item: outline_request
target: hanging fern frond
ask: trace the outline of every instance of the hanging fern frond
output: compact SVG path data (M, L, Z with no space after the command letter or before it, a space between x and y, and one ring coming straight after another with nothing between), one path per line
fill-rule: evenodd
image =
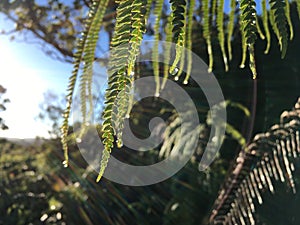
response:
M261 39L264 40L265 39L265 35L263 33L259 23L258 17L256 17L256 21L257 31Z
M255 224L255 208L257 204L263 204L263 193L268 190L273 194L275 191L273 182L279 180L288 184L293 193L295 190L295 184L293 176L294 165L293 164L294 159L300 157L300 98L292 111L282 113L280 124L272 126L270 130L266 133L256 135L251 143L240 152L236 159L232 170L227 178L223 188L220 190L219 195L214 205L210 218L210 224L234 224Z
M219 112L227 108L231 107L240 110L248 117L251 115L248 109L242 105L238 103L230 101L225 101L218 104L214 105L212 109L208 111L207 115L206 124L200 124L191 130L189 129L194 126L192 126L186 121L183 125L181 118L175 114L171 117L172 121L168 125L165 130L163 134L165 141L162 146L159 153L160 157L166 157L170 156L171 152L175 155L181 155L190 150L190 145L199 139L201 139L201 135L197 137L194 135L206 130L204 129L208 126L212 126L214 123L219 125L215 127L215 132L214 139L216 139L215 143L216 145L221 144L225 140L225 135L217 135L219 134L218 130L221 130L218 128L224 127L226 132L227 136L235 140L239 143L241 147L245 147L246 143L245 139L239 131L229 124L218 121L219 117ZM188 110L185 115L189 116L193 114Z
M153 5L153 0L147 0L146 5L146 15L145 13L146 24L147 26L149 15L150 17L150 13L152 9Z
M213 54L211 40L211 34L210 17L209 9L210 9L209 5L209 1L206 1L206 0L202 2L203 20L203 37L205 38L207 46L207 50L209 58L209 62L208 71L209 73L212 72L213 68Z
M100 170L96 181L99 182L102 177L107 166L108 160L110 156L111 151L114 145L114 136L116 133L116 121L118 116L118 112L114 112L115 105L117 102L117 98L121 90L121 86L127 71L127 56L129 49L131 22L130 18L131 14L132 2L128 0L129 1L118 1L117 14L115 30L111 43L111 55L108 67L108 88L106 89L105 100L105 107L103 113L102 138L103 138L104 149L102 153L102 157L100 165Z
M131 96L130 94L132 89L133 75L132 77L126 76L121 76L119 80L119 84L120 92L119 92L116 106L117 114L114 123L116 131L117 141L117 147L120 148L123 146L123 142L122 137L124 125L124 119L129 109L129 101Z
M67 96L67 103L66 108L63 115L63 121L61 129L62 137L61 135L61 140L64 152L64 156L65 160L64 162L64 166L68 166L68 150L67 139L69 127L69 118L71 110L74 90L80 67L82 62L84 62L84 67L82 77L87 76L90 72L90 67L94 61L95 47L96 43L98 39L99 32L102 24L103 17L106 11L108 0L102 0L93 2L92 6L89 12L88 17L86 24L85 29L80 40L78 40L76 49L78 49L74 55L74 59L72 75L70 76ZM84 84L82 82L81 96L84 97L86 92ZM83 105L81 110L84 118L85 118L86 114L85 106ZM81 80L85 83L85 78Z
M229 60L232 60L232 50L231 41L234 29L235 16L236 6L236 0L231 0L230 2L230 6L231 10L229 16L227 28L227 46L229 58Z
M266 2L268 0L263 0L261 1L262 7L262 17L261 15L262 19L263 27L265 32L266 42L267 40L267 45L265 50L264 52L266 55L269 51L271 43L271 38L269 29L268 18L268 14Z
M127 113L130 95L133 79L133 74L136 58L138 54L145 28L146 20L145 18L146 0L128 0L126 1L118 1L117 15L114 35L111 42L111 60L108 67L109 80L106 92L106 106L103 113L103 120L102 135L104 147L102 158L100 165L100 170L96 181L99 182L104 173L115 140L114 135L117 134L117 146L122 148L122 131L124 124L124 120Z
M128 64L127 75L131 76L134 70L134 67L137 56L139 53L140 47L146 27L146 20L145 16L146 12L146 7L145 7L147 3L146 0L133 0L132 2L131 17L131 35L129 43L130 45L129 51Z
M214 26L212 25L216 24L217 16L217 10L218 0L211 0L211 6L210 4L211 12L211 25ZM209 4L209 1L207 1L207 4Z
M194 9L196 2L196 0L190 0L189 5L188 12L187 33L187 37L186 46L189 51L190 49L190 52L188 52L187 59L187 66L185 80L184 78L183 84L187 84L189 79L192 68L192 37L193 21L193 17Z
M116 136L118 147L122 147L122 134L124 118L129 115L132 94L133 82L136 60L153 4L154 0L115 0L118 5L116 12L116 17L114 33L110 45L110 58L107 69L108 77L108 86L105 96L106 100L103 115L103 121L102 134L104 150L97 182L103 176ZM160 39L160 27L163 13L164 0L156 0L154 14L156 18L154 26L155 35L154 36L155 42L153 54L153 67L156 84L155 96L158 96L161 89L165 86L169 73L175 75L175 80L179 79L185 65L187 65L187 72L183 83L187 85L192 67L192 52L186 55L184 48L192 49L192 39L193 17L196 0L169 0L171 10L166 19L165 36L166 42L175 42L175 59L170 63L171 45L166 46L163 53L164 61L164 78L161 85L159 79L160 71L158 43ZM68 122L71 110L73 94L78 76L80 80L80 93L81 109L83 120L83 129L80 135L84 133L88 117L92 114L93 104L92 88L93 76L93 64L96 46L98 40L103 18L109 2L108 0L92 1L92 6L87 19L86 28L82 35L82 39L78 43L77 52L74 54L75 58L73 70L69 82L67 97L67 105L63 117L63 124L61 128L63 149L65 158L64 165L68 166L68 148L67 144L68 128ZM262 39L266 38L267 42L265 53L269 52L271 40L268 21L268 14L271 26L278 40L282 57L286 54L288 39L293 39L293 28L290 16L289 0L269 0L270 11L267 10L267 0L262 0L262 22L265 33L260 28L257 16L255 0L239 0L239 19L242 47L242 59L240 67L245 67L247 52L249 53L249 66L255 79L257 75L255 61L255 44L258 32ZM224 0L201 0L202 10L202 16L200 22L203 28L203 36L206 42L209 61L208 72L213 70L213 60L212 40L216 40L212 36L212 30L217 29L217 38L219 42L226 71L228 70L228 61L226 51L227 46L229 59L232 60L232 49L231 44L236 18L236 9L237 3L233 0L230 3L231 10L227 27L227 43L225 47L224 12ZM300 5L300 0L295 0L299 11ZM232 128L229 133L239 136ZM271 161L277 166L277 160ZM242 139L238 139L240 143L244 143ZM260 173L259 168L255 173ZM239 202L233 202L235 206ZM242 212L236 211L237 215ZM279 176L283 175L278 171ZM289 33L287 27L289 25Z
M247 47L245 33L241 30L243 29L240 21L241 40L242 54L241 64L240 62L240 68L245 68L245 64L247 56Z
M249 52L250 60L249 66L252 72L253 78L254 79L256 78L257 74L255 64L254 49L254 45L257 37L256 34L257 30L256 21L257 12L256 14L256 4L254 0L242 0L240 1L241 19L241 25L242 29L241 32L245 39L245 43L248 47Z
M225 67L225 71L228 71L228 62L225 49L225 45L224 30L223 25L224 27L224 0L220 0L218 1L217 12L217 20L216 20L218 32L218 39L220 46L223 58L223 62Z
M168 75L169 77L169 73L170 65L169 67L170 61L171 48L172 36L172 27L173 15L172 13L168 16L165 28L165 36L166 34L165 41L168 43L165 45L164 54L164 72L161 88L162 89L164 88L167 81Z
M270 17L270 21L272 25L272 27L278 39L279 44L281 53L281 58L284 58L286 53L288 42L288 34L286 26L287 26L286 12L285 7L286 7L285 0L269 0L269 3L271 8L270 12L271 16Z
M290 40L292 40L294 35L293 29L293 25L291 20L290 11L290 5L289 0L285 0L285 12L287 20L287 22L289 27L290 35Z
M216 129L219 129L220 127L224 127L227 135L235 140L239 143L241 147L245 147L246 141L242 134L230 124L225 122L219 122L218 120L219 114L218 112L228 108L230 107L235 108L242 111L246 117L250 117L250 113L248 109L244 106L241 104L227 100L215 105L211 108L208 114L206 121L207 125L212 126L212 124L218 121L219 126L216 126ZM223 143L225 136L223 135L215 135L216 139L219 139L218 143Z
M299 18L300 20L300 0L294 0L296 4Z
M170 74L179 76L180 74L177 75L178 71L177 65L181 59L183 50L184 46L185 48L186 36L186 32L185 28L186 20L186 4L187 6L186 0L170 0L173 17L172 23L173 29L172 28L173 36L173 40L176 45L176 53L174 61L171 66L170 69Z
M164 1L162 0L158 1L157 0L154 10L154 15L156 16L155 20L154 29L155 34L154 35L154 44L152 53L153 71L155 79L156 85L155 96L159 96L160 87L159 68L159 50L160 30L160 24L161 20L162 12Z

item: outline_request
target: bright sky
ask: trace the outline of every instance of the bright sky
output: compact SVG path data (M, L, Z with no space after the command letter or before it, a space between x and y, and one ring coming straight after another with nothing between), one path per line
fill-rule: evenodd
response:
M59 94L65 93L69 76L72 68L71 64L59 62L46 56L39 47L34 45L12 41L6 35L0 35L0 84L8 90L2 98L9 98L11 102L6 105L7 110L0 113L1 116L9 127L9 130L4 131L0 131L0 137L19 138L33 138L37 136L48 136L47 127L35 119L40 111L39 104L43 99L43 93L49 90ZM11 25L0 16L0 30Z

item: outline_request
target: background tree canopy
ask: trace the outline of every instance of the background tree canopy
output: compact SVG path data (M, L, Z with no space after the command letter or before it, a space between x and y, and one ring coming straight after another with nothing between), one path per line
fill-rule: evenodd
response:
M0 102L1 100L0 105L0 112L6 110L5 104L9 102L9 100L7 99L3 99L2 101L2 96L6 91L6 89L2 86L0 84ZM3 118L0 117L0 128L4 130L4 129L8 129L8 127L9 126L5 125Z
M235 166L236 158L241 149L238 136L227 136L218 157L205 173L200 173L197 168L210 127L205 122L208 110L203 94L190 81L189 85L182 85L197 104L201 121L205 126L201 133L199 148L193 158L184 169L167 181L147 187L127 187L104 180L99 185L94 182L97 175L86 163L77 150L73 140L68 140L70 147L70 169L64 170L61 165L63 158L58 138L41 145L37 144L32 147L25 147L2 141L1 146L1 189L2 196L0 224L100 224L207 224L212 211L219 202L214 203L221 185L225 184L225 190L235 191L226 187L231 178L231 169ZM251 115L248 119L245 114L234 108L228 108L228 121L245 139L248 144L256 133L267 131L272 124L279 124L279 116L283 109L290 109L299 95L299 24L297 12L299 1L291 3L287 12L287 1L269 1L267 8L269 17L275 16L266 21L266 12L263 7L256 18L252 18L254 1L241 1L240 8L231 1L232 10L226 10L223 15L223 1L192 1L188 1L188 6L195 2L195 7L193 12L180 1L170 1L175 13L170 17L169 3L161 4L151 4L152 12L147 23L138 29L146 30L144 36L151 37L155 40L170 38L180 46L183 42L183 30L188 30L184 45L191 43L190 47L213 68L224 93L225 99L242 104L250 109ZM116 20L116 10L119 6L119 14L128 10L128 1L70 1L47 1L0 1L0 11L16 24L14 28L1 32L15 39L31 42L32 36L47 54L60 60L71 62L73 57L78 60L75 50L75 40L80 37L85 24L89 24L94 15L102 16L100 42L93 37L87 46L92 49L95 45L95 56L90 53L85 55L84 62L89 57L103 63L109 60L102 55L109 47L109 40L117 47L116 40L127 41L127 36L117 39L116 29L121 29L126 16ZM299 224L299 219L295 211L300 204L298 196L286 191L287 186L275 181L276 198L264 189L262 194L265 204L258 208L254 216L257 224ZM158 157L158 151L133 156L129 148L122 151L113 151L114 156L135 164L140 162L155 163ZM264 36L267 41L257 40L255 46L256 69L259 76L255 82L249 79L254 72L247 68L242 70L239 66L253 63L251 56L246 61L245 54L248 46L251 55L253 52L253 32L257 36ZM144 137L148 135L145 125L151 116L139 111L139 107L144 109L152 105L145 102L133 110L131 117L138 121L134 128L142 130ZM51 109L61 110L54 101L45 108L44 114L49 116L56 124L58 119ZM157 64L144 69L140 74L157 74ZM299 178L298 174L299 160L295 160L294 183L299 186ZM287 40L294 35L284 60L279 59L286 48ZM137 4L131 11L138 14L146 4L142 6L137 3L142 1L129 1ZM221 213L225 214L231 209L226 206L231 201L219 205ZM188 23L182 22L182 7L188 18ZM95 9L98 4L104 4L87 17L88 9ZM100 44L102 37L107 37L106 49ZM282 18L286 13L291 15L293 30L287 17ZM250 159L249 165L243 166L246 170L257 162ZM270 23L275 32L270 29L268 34L265 23ZM210 47L215 58L213 65L212 55L207 52ZM225 62L231 59L228 72ZM92 32L99 33L100 26ZM254 197L253 204L260 205ZM162 106L168 109L168 105L163 102ZM279 49L276 43L276 37L279 41ZM157 75L164 76L161 70ZM238 219L244 217L237 214ZM266 49L269 54L264 56ZM284 168L284 161L280 162ZM243 221L236 221L237 225ZM285 21L283 26L280 21ZM278 217L274 214L285 216Z

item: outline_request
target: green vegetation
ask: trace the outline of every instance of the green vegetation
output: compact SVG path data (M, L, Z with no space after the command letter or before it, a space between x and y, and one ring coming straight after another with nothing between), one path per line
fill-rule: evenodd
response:
M229 218L235 224L242 224L242 219L259 224L299 224L300 219L296 212L300 205L298 193L292 195L292 189L299 186L299 159L293 159L294 155L282 156L276 169L284 174L284 184L264 175L245 184L242 179L249 174L260 173L261 163L272 148L268 146L236 170L239 157L252 148L244 148L245 144L254 143L259 139L252 141L254 134L268 131L271 125L279 124L281 133L288 130L288 134L271 139L266 138L267 143L286 142L299 128L299 113L291 116L295 121L295 129L288 126L282 129L279 117L282 111L290 109L299 95L299 67L300 35L298 15L299 1L291 2L279 0L262 1L262 14L256 14L256 1L241 1L238 6L234 0L230 2L231 10L228 15L223 12L224 1L196 1L172 0L168 3L141 0L127 1L73 1L69 5L61 1L48 0L46 6L37 1L0 1L0 9L8 18L16 23L15 29L8 34L15 38L21 32L31 31L41 41L54 47L48 54L60 60L70 61L75 58L74 67L68 88L67 105L63 120L62 141L58 136L59 115L62 109L55 98L43 106L42 118L50 118L53 122L53 139L35 143L29 146L23 146L4 139L0 140L0 224L108 224L112 225L131 224L212 224L219 219ZM115 148L122 145L122 129L127 110L130 90L124 89L138 76L152 75L165 77L179 67L179 72L175 77L195 102L201 120L199 145L191 161L178 174L163 182L145 187L131 187L113 183L103 178L98 184L94 181L101 178L111 153L119 159L136 165L155 162L176 144L176 140L169 138L161 148L145 153L135 154L125 146L121 151ZM91 109L92 66L95 60L103 63L108 61L101 54L98 40L100 27L109 35L113 58L108 63L109 86L106 92L106 101L100 135L105 145L101 169L99 175L85 162L77 148L68 124L76 79L80 80L80 98L84 126ZM207 117L208 107L203 93L181 69L183 65L177 65L182 53L183 46L191 49L209 64L209 70L213 70L222 88L228 107L227 135L217 158L206 172L199 172L198 167L207 141L211 123ZM177 47L174 61L170 61L167 50L163 56L169 67L154 63L151 67L136 65L135 61L143 35L154 36L155 40L173 40ZM133 127L145 137L149 136L148 123L155 113L148 100L134 107L131 113ZM176 114L171 113L170 105L157 99L157 104L162 106L162 117L176 125ZM242 198L234 193L238 190L260 188L256 197ZM74 42L85 24L85 28L75 52ZM245 214L244 209L249 210L250 198L257 212ZM267 177L271 179L275 194L269 194L270 184L266 184ZM157 86L153 93L158 93L164 85L159 83L156 78ZM260 207L258 194L262 196L264 204ZM81 16L89 9L91 10L87 18ZM122 100L114 105L119 93ZM249 78L258 74L258 79L254 81ZM159 56L157 51L151 56L155 59ZM68 169L61 166L65 159ZM287 52L288 39L293 39L290 44ZM119 53L130 52L130 57ZM170 5L172 10L162 10ZM292 163L295 171L288 169ZM235 208L242 200L240 209ZM232 209L234 216L227 214ZM229 194L224 196L220 189ZM116 106L117 112L110 110ZM261 41L258 36L267 39ZM114 130L114 121L118 129ZM241 69L247 64L249 68ZM192 62L187 60L188 67ZM177 131L171 130L170 135Z

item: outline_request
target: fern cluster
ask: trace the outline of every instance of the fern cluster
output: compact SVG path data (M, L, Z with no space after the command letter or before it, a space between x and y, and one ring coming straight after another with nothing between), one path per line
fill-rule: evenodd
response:
M263 193L267 191L275 193L274 182L279 181L286 183L290 188L292 192L296 193L295 182L293 176L295 168L294 162L300 155L300 98L293 109L294 110L282 112L280 124L273 125L266 133L256 135L251 143L240 152L235 161L235 164L223 187L220 191L212 212L210 219L211 224L255 224L255 218L254 214L256 204L263 204Z
M153 66L156 83L155 95L158 96L170 74L175 76L176 81L186 67L186 75L182 82L187 85L192 67L192 52L186 53L183 48L192 49L192 38L193 32L200 32L193 29L195 6L199 7L202 13L200 22L203 28L203 36L206 42L209 59L209 71L213 71L213 41L218 40L226 71L229 69L229 62L232 58L232 52L231 43L234 37L234 25L239 21L242 40L242 56L241 67L244 67L247 60L247 51L249 56L249 66L255 79L257 75L255 61L255 44L258 34L262 39L266 39L267 46L264 52L268 53L270 47L271 35L269 24L276 35L283 58L286 52L288 40L293 38L293 30L288 0L261 0L262 12L261 20L263 28L260 28L260 20L257 15L256 4L260 1L250 0L230 1L231 10L226 25L224 13L225 0L203 0L200 4L196 4L196 0L155 0L117 0L117 4L114 34L110 43L110 58L108 66L108 87L106 91L105 108L103 114L103 123L102 134L104 149L98 181L103 174L116 138L118 146L122 146L122 133L124 118L128 113L135 74L135 65L143 37L151 15L155 17L154 30L154 37ZM74 67L69 83L66 108L62 128L62 143L65 154L65 166L68 162L67 144L68 128L68 121L72 105L72 100L77 78L80 77L80 90L81 108L83 120L83 135L88 117L92 112L93 104L91 93L94 56L99 33L109 0L93 1L82 37L78 42L77 50L75 54ZM164 63L163 74L164 80L160 83L160 75L158 42L162 39L169 42L175 42L175 59L171 63L171 45L166 45L162 55ZM300 0L295 0L299 13L300 11ZM169 7L170 10L163 11L164 7Z

